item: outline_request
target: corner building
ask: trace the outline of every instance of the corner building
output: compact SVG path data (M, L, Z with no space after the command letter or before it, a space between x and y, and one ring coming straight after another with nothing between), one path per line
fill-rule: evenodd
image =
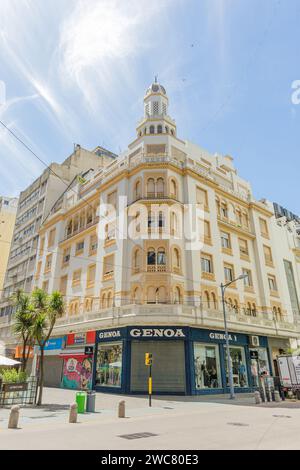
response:
M146 391L148 371L144 363L145 351L153 354L153 393L222 393L228 391L224 329L220 284L234 279L242 274L247 274L246 278L230 285L225 292L231 356L236 391L249 391L258 385L258 374L265 371L276 375L276 354L297 346L299 310L293 309L280 250L280 236L272 204L255 200L249 183L238 175L231 156L212 155L196 145L178 137L176 123L168 114L169 101L165 88L155 81L147 90L144 99L144 115L137 127L135 140L129 144L128 150L106 167L89 173L85 181L68 188L54 207L40 230L39 242L43 248L38 252L34 284L52 291L60 290L65 297L67 307L65 316L59 319L54 331L56 337L96 330L93 357L92 387L114 392L138 393ZM186 236L181 230L186 222L180 223L188 206L201 208L200 234L201 248L191 249ZM295 295L299 297L299 257L293 256ZM135 238L121 236L125 222L133 229ZM191 225L198 216L198 211L192 218ZM290 249L285 241L285 251Z

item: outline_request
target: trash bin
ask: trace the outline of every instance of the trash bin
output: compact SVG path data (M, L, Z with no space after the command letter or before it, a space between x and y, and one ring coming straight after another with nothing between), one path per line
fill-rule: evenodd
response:
M94 391L88 391L87 394L87 400L86 411L89 412L95 412L95 408L96 392Z
M78 413L83 413L85 412L86 402L86 392L78 392L76 393L76 397L77 409Z

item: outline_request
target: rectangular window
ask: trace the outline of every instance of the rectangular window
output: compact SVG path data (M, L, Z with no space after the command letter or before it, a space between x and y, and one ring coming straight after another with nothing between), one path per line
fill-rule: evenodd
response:
M207 255L203 254L201 258L201 268L202 272L209 273L213 273L213 268L212 257L211 255Z
M78 255L82 253L84 249L84 240L82 240L76 243L76 249L75 254Z
M45 271L46 272L50 271L51 270L52 260L52 254L50 254L46 256Z
M263 218L259 218L260 230L262 236L267 237L269 236L268 232L268 228L267 221L264 219Z
M99 343L98 347L96 365L96 373L95 382L96 386L107 387L112 387L121 388L122 362L123 345L122 342L115 342L110 344L103 344Z
M196 190L196 203L202 205L202 207L207 209L208 207L208 196L207 191L201 188L197 187Z
M114 271L114 254L104 257L104 261L103 272L104 276L113 275Z
M244 283L244 286L247 287L251 287L253 286L252 277L251 271L247 269L242 269L242 274L246 276L248 276L243 279Z
M39 256L42 256L44 251L44 247L45 239L43 236L40 240L39 252Z
M89 249L89 254L91 255L96 253L98 245L97 236L98 235L94 235L96 234L90 236Z
M115 209L117 208L117 191L115 191L107 195L107 204L111 206ZM110 209L109 207L108 210Z
M221 232L221 242L222 248L229 249L231 248L230 234L226 232Z
M222 386L220 367L219 351L218 346L214 345L198 343L194 343L194 359L195 381L195 385L196 389L214 389L221 388Z
M273 265L273 260L271 248L265 245L263 247L264 252L265 262L267 265Z
M68 264L70 259L70 247L63 249L63 257L62 264L63 266Z
M42 288L46 294L47 292L48 294L49 286L49 281L47 280L46 282L45 280L42 284Z
M55 238L56 230L55 228L53 229L49 232L48 239L48 247L53 246L55 242Z
M269 275L268 278L269 287L271 291L277 291L277 284L275 276L271 275Z
M35 278L38 279L40 275L41 271L42 261L39 261L37 265L37 269L36 271Z
M248 244L247 240L243 239L239 239L239 243L240 255L243 256L247 256L249 255L248 248Z
M96 272L96 264L95 264L88 266L87 275L87 287L90 287L94 285Z
M62 295L66 295L67 289L67 285L68 277L66 274L64 277L63 275L60 279L59 291L60 291Z
M72 286L75 286L80 284L81 280L81 269L78 269L73 272L72 282Z
M234 280L234 271L233 266L229 265L225 265L224 268L225 281L228 282L230 282Z

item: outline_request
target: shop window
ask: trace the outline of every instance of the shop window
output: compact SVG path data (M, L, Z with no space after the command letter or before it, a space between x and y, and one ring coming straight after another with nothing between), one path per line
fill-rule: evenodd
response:
M205 344L199 343L194 343L194 359L195 381L195 386L197 390L206 389L214 389L221 388L222 386L220 367L219 351L218 346L214 345Z
M232 362L233 378L234 386L237 387L243 388L248 386L248 381L246 361L244 348L240 347L235 347L231 346L229 349L230 353L230 357ZM228 368L227 361L225 361L226 375L227 382L227 386L229 386L228 372ZM226 355L226 350L224 345L224 352Z
M96 363L96 370L95 385L103 387L112 387L121 388L122 362L122 358L123 346L121 342L108 344L103 344L99 343L98 347Z
M256 349L250 349L251 364L251 369L252 385L256 387L260 386L259 381L259 376L263 374L270 374L269 363L268 359L267 350L264 348L258 348Z

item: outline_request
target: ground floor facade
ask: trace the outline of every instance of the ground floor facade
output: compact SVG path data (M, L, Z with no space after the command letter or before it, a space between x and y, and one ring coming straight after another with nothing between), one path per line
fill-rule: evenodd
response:
M153 393L165 394L180 394L191 395L213 393L228 393L228 376L225 343L226 339L224 331L177 326L159 326L155 327L151 326L129 326L121 328L97 331L93 372L93 386L96 390L120 393L147 393L149 368L145 364L145 352L151 353L153 360L152 370L153 384ZM258 386L260 374L272 374L272 361L267 337L229 332L230 355L233 371L233 378L236 391L245 392L250 391Z
M152 353L152 361L153 393L162 394L192 395L218 393L228 393L228 371L226 353L226 340L224 331L214 329L172 325L159 326L147 325L133 325L105 329L70 333L60 337L52 337L45 347L44 362L45 385L78 390L96 390L113 393L140 394L147 393L149 368L145 364L145 353ZM289 349L290 339L230 331L228 336L230 348L230 356L233 372L233 379L236 392L250 392L260 385L259 377L263 374L277 377L276 357ZM38 373L39 363L39 348L35 347L34 359L30 359L30 367Z

